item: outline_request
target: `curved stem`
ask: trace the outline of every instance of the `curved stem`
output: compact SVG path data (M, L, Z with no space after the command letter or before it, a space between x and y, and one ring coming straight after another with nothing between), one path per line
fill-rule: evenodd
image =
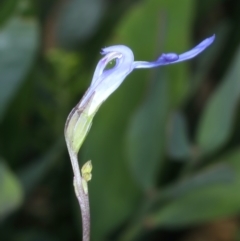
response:
M82 179L79 167L78 161L77 154L73 153L69 147L68 148L68 149L74 174L74 180L73 182L76 196L78 200L81 211L82 221L82 234L83 238L82 241L89 241L90 239L90 215L89 200L88 193L85 193L83 189L82 183Z

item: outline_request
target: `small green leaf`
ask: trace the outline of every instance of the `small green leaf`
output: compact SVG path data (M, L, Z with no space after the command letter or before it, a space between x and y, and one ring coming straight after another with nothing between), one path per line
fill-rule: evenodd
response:
M86 181L90 181L92 178L92 173L91 173L93 166L92 168L92 163L90 159L89 161L88 161L82 166L81 170L82 176Z
M0 159L0 209L0 220L4 218L9 214L18 208L21 204L23 200L23 191L20 183L16 176L12 172L3 161L4 160Z
M0 31L0 121L1 119L9 104L9 103L20 86L25 77L29 70L32 64L38 47L38 43L39 31L38 26L35 20L31 19L13 18L8 21Z
M179 112L175 112L172 116L170 123L168 135L168 152L171 157L175 159L185 159L189 157L190 155L191 147L188 138L187 130L186 121L183 115Z
M236 57L231 68L221 84L212 96L207 105L200 122L196 137L198 145L203 153L211 153L216 151L224 145L229 138L231 134L234 119L235 115L235 110L237 106L239 100L240 94L240 83L239 79L240 73L240 48L236 55Z

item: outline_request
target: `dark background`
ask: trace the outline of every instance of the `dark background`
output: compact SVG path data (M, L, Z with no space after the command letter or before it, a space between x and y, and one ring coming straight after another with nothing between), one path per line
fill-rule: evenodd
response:
M240 195L240 108L239 104L240 90L240 1L234 0L133 0L112 1L108 0L0 0L0 7L0 241L81 241L81 226L80 211L74 193L72 182L73 174L63 135L64 125L69 112L75 106L89 86L97 62L101 57L99 53L102 47L118 44L128 45L133 51L136 60L152 61L163 52L183 53L211 35L216 34L215 43L191 61L149 70L137 70L130 74L117 91L102 105L94 119L92 128L79 154L80 165L91 159L93 164L93 178L89 185L91 212L91 241L156 241L190 240L219 241L240 240L239 227Z

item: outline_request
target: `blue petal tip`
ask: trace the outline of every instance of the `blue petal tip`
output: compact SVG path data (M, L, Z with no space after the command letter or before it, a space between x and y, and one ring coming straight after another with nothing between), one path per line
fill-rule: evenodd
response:
M216 36L215 35L214 33L212 36L207 39L209 42L209 44L212 44L214 41Z

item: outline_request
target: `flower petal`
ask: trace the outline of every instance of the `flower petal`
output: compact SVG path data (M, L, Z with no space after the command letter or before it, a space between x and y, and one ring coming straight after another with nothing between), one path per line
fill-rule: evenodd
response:
M102 74L104 70L107 65L112 59L121 57L122 55L121 53L115 52L111 52L108 54L100 60L95 70L91 84L91 86L93 86L100 75L102 75Z
M206 39L189 51L186 52L182 54L178 55L176 53L172 53L162 54L157 60L153 62L139 61L135 61L133 64L133 68L148 68L157 67L162 65L166 65L175 63L180 62L193 58L199 54L210 45L211 45L215 38L215 34L211 37Z
M98 108L119 86L123 81L128 74L133 70L132 65L134 61L134 56L132 50L126 46L120 45L112 46L103 49L101 53L103 55L105 55L99 62L97 66L92 80L91 85L86 92L82 99L77 106L80 110L80 108L85 108L89 103L88 115L93 114ZM116 65L110 69L105 69L108 63L114 59L116 59Z

